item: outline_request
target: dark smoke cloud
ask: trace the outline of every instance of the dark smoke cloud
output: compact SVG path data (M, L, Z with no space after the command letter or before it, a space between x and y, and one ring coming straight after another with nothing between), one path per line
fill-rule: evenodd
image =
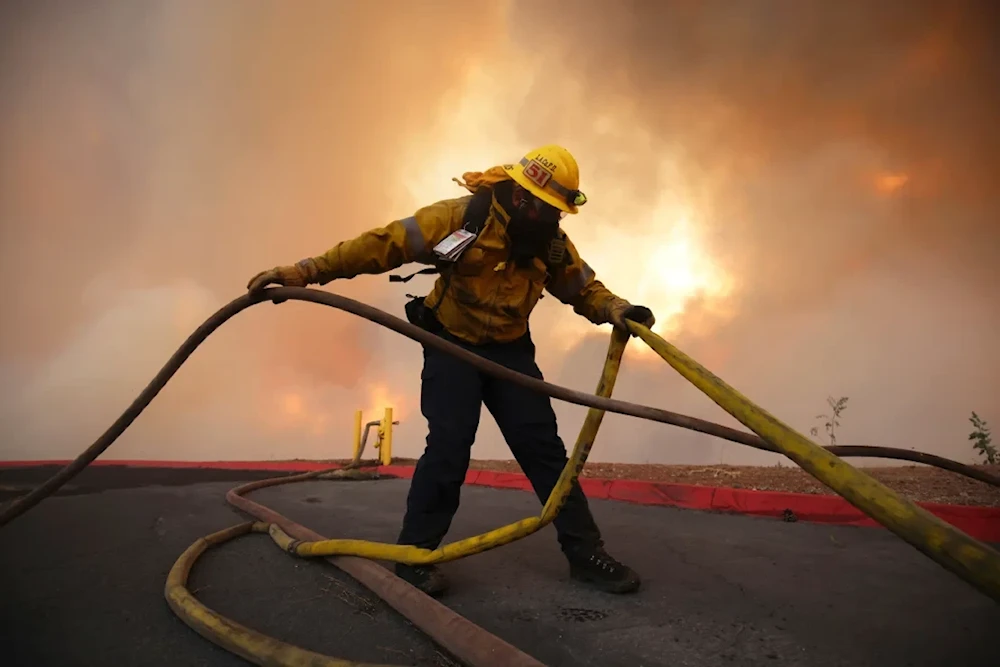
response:
M752 272L752 278L796 301L831 286L831 276L902 253L946 254L980 283L1000 273L986 253L997 248L1000 229L996 219L1000 170L1000 85L997 9L991 3L743 2L646 2L635 0L610 11L607 2L531 4L536 30L523 39L543 56L565 65L586 92L589 117L627 101L630 121L644 126L661 149L680 147L687 174L713 182L720 250ZM905 172L910 179L891 202L880 201L871 183L880 171ZM651 201L656 191L650 173L631 173L635 196ZM548 78L539 79L533 105L552 95ZM549 129L523 125L534 141ZM797 276L793 286L784 277L790 272Z
M677 343L801 430L811 427L829 392L854 396L844 422L848 439L913 447L970 459L965 418L973 408L1000 419L1000 354L991 340L1000 323L1000 303L994 295L1000 280L1000 188L1000 56L995 3L743 2L634 2L519 3L519 13L533 17L522 24L518 45L540 62L560 64L563 76L539 75L517 121L529 144L556 138L570 146L589 144L600 118L611 118L615 132L584 149L583 178L615 172L631 199L652 207L664 190L655 156L668 154L679 164L676 183L703 212L711 252L738 281L737 318L727 322L690 303ZM606 456L717 462L717 445L697 435L642 425L636 437L614 442ZM622 395L717 419L722 412L678 383L631 367L619 386ZM593 379L568 371L562 379L588 386ZM594 202L620 193L588 192ZM651 433L657 433L670 451L660 450ZM566 367L579 368L583 350Z

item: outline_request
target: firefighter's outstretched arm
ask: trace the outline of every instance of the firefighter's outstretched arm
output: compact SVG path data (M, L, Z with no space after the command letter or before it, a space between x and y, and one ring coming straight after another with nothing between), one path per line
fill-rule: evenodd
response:
M647 307L634 305L610 291L601 281L597 280L595 272L581 257L575 245L566 237L566 251L568 260L552 278L547 288L550 293L562 302L573 307L574 311L595 324L611 323L616 327L627 330L626 319L651 327L655 322L653 314Z
M247 287L250 292L255 292L271 284L302 287L312 284L324 285L334 279L349 279L361 274L378 274L393 270L404 264L428 258L433 247L461 226L464 209L469 197L442 201L422 208L412 216L394 221L383 227L370 230L350 240L341 242L321 255L305 258L292 265L280 266L259 273L250 280Z

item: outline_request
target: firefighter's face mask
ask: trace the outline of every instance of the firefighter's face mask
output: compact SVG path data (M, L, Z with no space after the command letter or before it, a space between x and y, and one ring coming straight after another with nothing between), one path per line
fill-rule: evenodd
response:
M549 244L556 235L560 220L565 213L540 200L519 186L514 193L514 211L507 229L513 245L513 255L521 257L544 257Z

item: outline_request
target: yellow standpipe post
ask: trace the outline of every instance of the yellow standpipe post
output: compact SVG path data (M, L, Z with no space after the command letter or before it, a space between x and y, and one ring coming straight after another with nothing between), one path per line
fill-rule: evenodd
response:
M382 427L383 431L382 443L380 451L380 460L383 465L390 465L392 456L393 409L387 406L385 409Z
M354 427L353 454L352 460L356 461L360 458L361 450L362 423L363 417L363 412L359 410L355 412Z

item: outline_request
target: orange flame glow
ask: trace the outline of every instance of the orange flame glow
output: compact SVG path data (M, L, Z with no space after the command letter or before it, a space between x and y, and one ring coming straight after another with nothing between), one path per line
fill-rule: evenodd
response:
M636 232L613 230L614 238L595 239L588 243L590 262L599 267L609 283L618 287L631 302L645 305L652 309L657 319L652 330L661 335L675 334L681 329L686 308L691 300L702 299L721 312L733 289L733 280L712 261L704 251L695 227L687 216L671 215L670 211L660 209L653 212L654 225L646 231Z
M874 186L879 193L887 196L892 195L899 191L909 180L909 176L904 173L883 173L876 176Z
M407 397L402 393L392 390L387 384L377 383L368 386L368 400L363 413L365 421L382 420L386 408L393 408L393 421L401 421L405 414L409 402Z
M321 407L312 405L305 394L299 391L287 390L277 396L277 410L272 413L264 413L269 426L274 429L283 432L296 432L314 435L324 435L328 433L330 417Z

